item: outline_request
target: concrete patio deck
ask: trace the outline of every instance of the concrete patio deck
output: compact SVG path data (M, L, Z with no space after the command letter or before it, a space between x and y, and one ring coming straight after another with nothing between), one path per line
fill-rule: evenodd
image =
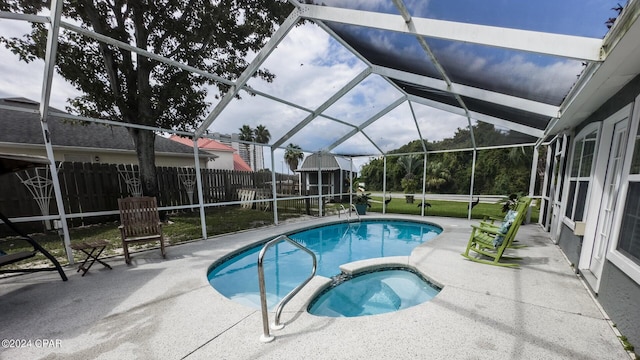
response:
M473 221L434 217L424 218L443 227L443 234L414 250L411 256L384 260L412 265L444 288L432 301L394 313L354 318L327 318L310 315L304 310L310 298L327 280L315 277L285 309L282 318L286 328L271 332L277 338L271 343L261 343L262 325L260 311L225 299L209 285L206 275L209 265L233 251L259 240L304 227L335 221L338 217L327 217L227 235L167 248L167 260L162 259L158 250L135 253L131 267L125 264L122 256L108 259L113 271L96 264L84 278L71 267L65 268L70 280L62 283L57 273L39 273L0 279L0 339L20 339L31 342L29 347L7 348L5 341L0 349L0 359L351 359L629 359L609 322L580 280L573 272L560 250L537 225L523 225L516 238L529 247L515 251L523 257L521 269L508 269L471 262L460 256L466 245ZM381 261L372 259L349 267L367 266ZM377 218L382 216L371 214L363 218Z

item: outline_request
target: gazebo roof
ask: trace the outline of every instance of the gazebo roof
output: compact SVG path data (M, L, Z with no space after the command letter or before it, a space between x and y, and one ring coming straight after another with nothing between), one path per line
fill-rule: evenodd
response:
M317 153L306 157L300 167L295 171L302 172L317 172L320 168L323 171L334 171L339 170L352 171L352 166L350 162L346 159L342 157L336 156L329 154L317 154Z

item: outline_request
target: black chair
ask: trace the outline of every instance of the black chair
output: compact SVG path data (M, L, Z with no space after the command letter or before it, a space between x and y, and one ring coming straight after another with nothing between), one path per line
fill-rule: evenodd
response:
M53 263L54 267L20 268L22 269L0 269L0 273L24 273L46 271L58 271L63 281L68 281L67 277L58 260L32 238L24 233L13 224L5 215L0 212L0 220L25 241L29 243L33 249L32 251L23 251L0 255L0 267L15 263L35 256L39 251ZM40 157L22 155L6 154L0 153L0 175L49 164L48 159Z

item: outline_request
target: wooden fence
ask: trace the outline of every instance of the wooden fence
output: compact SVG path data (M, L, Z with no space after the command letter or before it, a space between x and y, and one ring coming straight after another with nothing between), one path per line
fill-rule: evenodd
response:
M72 214L118 210L117 199L133 195L137 184L132 174L137 174L137 166L94 163L77 163L63 162L58 164L58 174L64 207L67 214ZM204 203L228 202L238 200L237 190L242 188L271 189L272 176L270 172L246 172L211 169L201 169ZM39 184L51 183L50 174L42 169L36 170L32 169L18 173L5 175L0 178L0 209L10 218L17 217L40 216L42 212L34 196L21 180L30 178L32 183ZM158 203L160 207L187 205L198 202L198 195L195 183L195 168L157 167L157 175L159 192ZM103 222L111 217L97 217L90 219L71 219L72 225ZM50 184L50 200L47 208L50 214L58 213L52 186ZM276 181L292 183L296 176L290 175L276 174Z

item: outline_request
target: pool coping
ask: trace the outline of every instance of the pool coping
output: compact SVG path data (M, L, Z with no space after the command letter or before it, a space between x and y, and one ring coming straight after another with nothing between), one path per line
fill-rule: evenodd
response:
M207 275L213 269L238 254L258 246L265 244L281 235L288 235L317 228L348 222L349 223L387 221L404 221L431 225L441 229L441 233L429 240L416 245L412 251L421 246L436 239L445 232L444 228L436 223L422 218L409 218L401 216L392 216L376 214L363 219L352 218L348 219L328 219L322 223L311 224L290 230L274 236L270 236L241 246L230 252L225 256L215 260L207 269ZM442 289L444 285L431 277L409 262L411 255L400 256L379 257L355 261L339 265L340 272L352 276L364 272L396 267L407 268L419 274L428 282ZM313 279L306 284L285 306L288 310L292 308L306 312L310 315L318 316L308 313L307 309L314 300L331 285L333 279L320 275L315 275ZM216 292L222 296L216 289L212 287Z

